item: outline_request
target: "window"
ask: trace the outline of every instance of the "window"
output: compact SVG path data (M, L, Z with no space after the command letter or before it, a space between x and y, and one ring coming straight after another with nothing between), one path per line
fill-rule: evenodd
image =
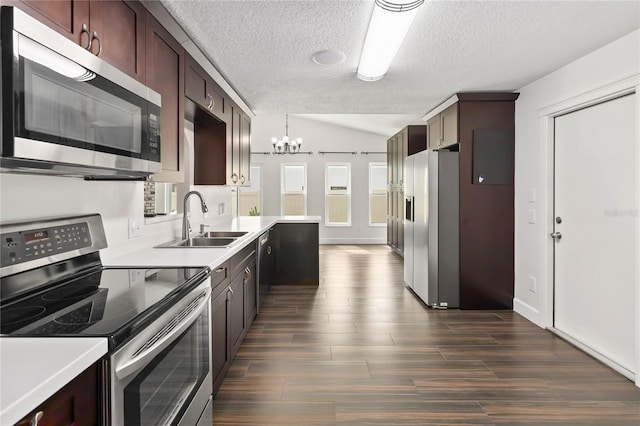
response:
M239 206L240 216L257 216L261 215L262 209L261 184L261 165L250 165L251 186L247 187L234 187L232 190L232 215L236 217L236 211ZM240 196L239 205L238 207L236 188L239 190Z
M350 173L351 163L333 163L326 166L325 190L325 225L330 226L351 226L351 178Z
M369 163L369 226L386 226L387 210L387 163Z
M281 193L281 207L282 215L306 215L306 163L292 164L282 164Z

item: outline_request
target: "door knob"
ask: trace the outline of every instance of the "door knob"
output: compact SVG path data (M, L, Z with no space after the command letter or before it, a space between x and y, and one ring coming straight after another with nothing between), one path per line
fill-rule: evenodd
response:
M562 238L562 234L559 232L555 232L550 234L551 238L558 241Z

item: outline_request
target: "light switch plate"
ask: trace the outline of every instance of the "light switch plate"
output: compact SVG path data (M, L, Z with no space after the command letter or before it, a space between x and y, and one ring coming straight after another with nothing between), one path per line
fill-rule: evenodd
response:
M528 209L528 214L527 212L528 219L527 219L529 224L535 224L536 222L536 211L533 209Z
M224 203L219 203L218 206L218 215L222 215L224 212Z
M536 291L536 279L533 277L529 276L528 280L529 282L529 291L535 293Z
M535 203L536 201L536 190L532 188L533 189L529 189L529 195L528 199L529 203Z
M128 221L128 238L131 239L141 237L142 233L141 227L138 220L134 218L129 218Z

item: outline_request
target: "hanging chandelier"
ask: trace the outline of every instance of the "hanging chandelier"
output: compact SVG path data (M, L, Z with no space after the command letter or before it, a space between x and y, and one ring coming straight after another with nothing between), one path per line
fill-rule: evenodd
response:
M296 154L300 152L302 142L302 138L289 138L288 133L288 113L285 116L285 135L280 139L274 137L271 139L273 148L273 154Z

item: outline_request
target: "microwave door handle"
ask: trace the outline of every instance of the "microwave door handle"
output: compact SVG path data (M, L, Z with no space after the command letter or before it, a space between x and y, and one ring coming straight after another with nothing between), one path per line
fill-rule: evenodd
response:
M193 324L210 302L211 289L207 288L205 292L198 302L198 306L192 310L189 314L176 324L163 336L162 336L152 345L130 359L116 366L115 371L117 377L121 380L145 367L156 355L172 343L189 327ZM161 335L165 329L163 328L153 337L148 341L152 341L157 336Z

